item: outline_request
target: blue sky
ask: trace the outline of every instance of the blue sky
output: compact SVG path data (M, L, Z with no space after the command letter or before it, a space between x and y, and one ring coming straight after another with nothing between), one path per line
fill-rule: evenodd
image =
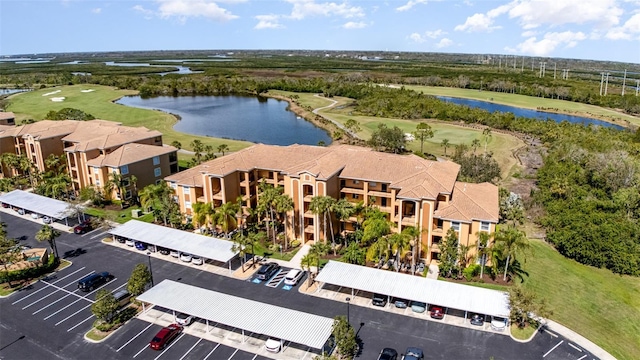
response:
M64 52L203 49L292 49L335 50L373 50L470 53L482 53L605 60L640 63L640 0L412 0L362 1L282 0L0 0L0 55Z

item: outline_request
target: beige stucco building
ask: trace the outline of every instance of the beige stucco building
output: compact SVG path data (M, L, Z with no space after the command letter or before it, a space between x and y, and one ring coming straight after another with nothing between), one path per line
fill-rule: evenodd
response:
M276 146L258 144L232 154L206 162L188 170L169 176L165 180L175 191L182 212L188 215L192 214L192 204L196 202L212 203L214 207L241 197L243 208L257 206L258 186L261 181L284 187L284 193L293 199L294 209L287 214L286 229L289 236L305 243L330 238L330 234L325 234L321 216L310 211L309 205L313 196L330 196L336 199L344 198L353 203L361 202L378 207L395 226L392 231L401 232L405 226L413 226L422 229L422 256L428 261L437 260L440 252L439 244L452 226L458 233L461 244L476 245L478 231L494 232L499 214L498 187L488 183L476 184L456 182L460 166L450 161L429 161L413 155L400 155L377 152L367 148L342 145L326 147L300 145ZM334 217L331 221L335 233L353 230L354 217L341 222Z

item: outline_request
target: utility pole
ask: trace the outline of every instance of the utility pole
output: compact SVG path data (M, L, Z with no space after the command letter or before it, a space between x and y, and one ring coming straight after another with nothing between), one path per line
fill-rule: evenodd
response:
M569 73L570 69L567 69L566 74L566 78L568 81Z
M555 61L554 63L554 80L556 80L556 72L557 68L556 64L557 65Z
M540 70L539 77L543 78L545 74L546 62L540 62Z
M621 95L623 96L625 95L626 79L627 71L625 68L623 80L622 89Z
M501 68L501 64L502 56L500 56L499 61L499 70Z
M640 80L636 80L637 84L636 87L636 91L635 96L638 96L638 93L640 89Z
M522 74L523 72L525 59L523 55L522 59L521 72Z
M608 86L608 81L610 73L607 72L606 75L605 85L604 96L608 95L607 94Z
M514 55L514 60L513 67L514 71L516 68L517 58L518 57Z
M533 73L534 69L534 60L532 57L531 62L531 70Z
M600 88L600 92L599 93L601 97L603 93L604 74L604 72L601 72L601 79Z

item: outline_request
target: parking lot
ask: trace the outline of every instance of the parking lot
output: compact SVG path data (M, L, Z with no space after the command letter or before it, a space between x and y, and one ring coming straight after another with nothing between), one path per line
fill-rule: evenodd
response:
M104 244L97 232L86 236L64 233L56 240L60 255L82 248L80 253L68 258L73 262L71 266L0 301L0 358L19 359L45 358L52 359L153 359L266 359L261 354L251 353L220 341L199 338L188 331L164 353L147 349L148 343L162 324L135 319L129 322L102 343L94 344L85 340L84 335L94 321L90 311L90 305L96 294L76 291L77 280L92 272L110 271L115 279L102 287L114 291L124 285L137 263L148 263L149 259L145 253ZM402 352L409 346L417 346L426 350L429 359L552 359L569 359L582 360L593 359L592 355L576 350L566 339L541 332L529 343L517 343L509 337L465 327L451 326L440 321L424 321L429 316L407 316L397 313L400 309L380 309L367 306L350 306L350 322L354 325L361 343L360 359L375 359L382 347L392 347ZM165 278L253 300L328 317L347 314L347 305L343 298L335 297L331 299L303 294L295 290L283 291L282 281L274 289L260 284L211 273L198 266L184 265L152 255L153 276L157 284ZM42 225L19 217L3 215L1 220L7 223L8 236L21 239L21 244L37 247L47 246L34 240L34 235ZM371 299L366 296L361 297L369 303ZM453 316L447 314L444 321Z

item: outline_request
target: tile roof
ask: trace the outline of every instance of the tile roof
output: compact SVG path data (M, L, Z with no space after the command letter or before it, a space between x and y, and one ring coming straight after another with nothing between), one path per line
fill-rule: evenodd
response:
M15 137L21 137L30 136L37 140L45 139L60 136L68 135L75 131L80 121L70 120L62 120L58 121L50 120L42 120L29 124L21 125L16 128Z
M0 120L15 119L15 114L12 112L0 112Z
M326 179L339 172L341 178L348 178L387 183L392 187L399 188L398 197L435 199L439 193L450 193L453 189L460 165L447 161L434 161L426 160L414 155L402 155L383 153L367 148L344 145L325 147L302 145L281 146L257 144L243 150L207 162L188 170L169 176L165 180L191 186L202 186L201 173L217 176L222 176L237 171L248 171L254 169L274 170L297 178L301 173L309 172L319 179Z
M124 165L131 164L143 160L177 151L178 149L172 146L157 146L145 144L132 143L124 145L106 155L101 155L91 160L87 161L87 165L100 167L105 166L118 167Z
M76 130L63 138L64 141L76 143L74 145L65 149L65 151L75 152L76 151L85 151L97 149L105 149L159 136L163 135L158 131L154 130L150 130L144 127L135 127L121 126L117 123L100 120L91 120L93 121L81 122Z
M499 219L499 202L498 187L487 182L478 184L457 182L450 202L447 204L439 206L434 213L434 217L444 219L452 219L470 222L473 220L482 220L497 223Z
M18 127L11 125L0 125L0 138L10 137L14 137L16 132L17 132Z

